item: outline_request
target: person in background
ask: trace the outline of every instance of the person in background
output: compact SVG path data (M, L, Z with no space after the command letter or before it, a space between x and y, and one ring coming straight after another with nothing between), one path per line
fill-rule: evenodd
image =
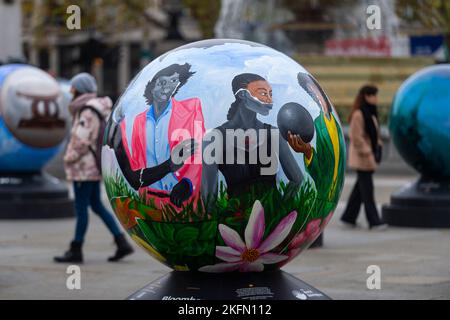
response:
M112 108L112 102L109 97L97 98L97 86L94 77L87 73L80 73L71 79L71 91L73 99L69 106L69 110L73 118L73 122L69 142L64 157L64 164L68 182L73 180L75 199L76 221L75 235L68 251L62 256L54 257L54 262L74 262L79 263L83 262L82 247L88 224L88 206L100 217L114 237L117 248L115 255L107 260L112 261L117 261L134 251L125 238L112 214L102 204L100 196L100 188L101 172L98 157L98 140L103 124L109 116Z
M378 91L377 87L370 85L366 85L361 88L356 98L352 111L349 116L349 121L350 125L349 167L357 171L357 180L351 194L345 210L340 220L347 226L356 227L356 222L360 209L362 203L364 203L365 210L370 229L385 229L386 226L380 218L374 199L373 174L376 169L377 165L381 160L382 150L382 143L380 137L377 109L377 95Z

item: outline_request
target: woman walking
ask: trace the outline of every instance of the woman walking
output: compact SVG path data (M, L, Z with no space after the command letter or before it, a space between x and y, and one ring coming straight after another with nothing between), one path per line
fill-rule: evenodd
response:
M384 229L386 226L380 218L374 199L373 174L378 164L381 160L382 150L382 143L380 137L377 109L377 96L378 90L376 86L366 85L361 88L356 99L351 113L349 117L350 128L349 167L357 171L357 180L349 199L348 204L340 220L346 225L355 227L361 204L364 203L365 210L370 229Z
M75 197L76 221L75 235L69 249L63 256L55 257L55 262L72 262L79 263L83 262L82 246L88 225L88 206L100 217L114 237L117 245L117 250L114 256L110 257L108 261L117 261L134 251L126 240L124 235L120 230L113 216L103 205L100 198L100 185L101 175L97 148L98 138L101 133L101 128L111 112L112 102L109 97L98 98L96 81L92 76L86 73L82 73L75 76L71 81L71 92L74 98L69 106L69 110L73 117L73 124L69 143L64 158L65 168L67 179L73 183Z

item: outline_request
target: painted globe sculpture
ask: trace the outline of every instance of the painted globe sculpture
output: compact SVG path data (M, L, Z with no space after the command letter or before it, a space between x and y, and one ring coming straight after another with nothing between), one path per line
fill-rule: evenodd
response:
M389 127L395 145L405 161L426 177L440 180L450 178L450 153L448 149L450 145L450 64L444 64L425 68L412 75L401 86L396 94L391 111Z
M67 132L69 115L67 111L67 101L59 85L55 79L40 69L31 66L19 64L0 66L0 172L38 172L60 149Z
M317 238L330 219L339 199L344 180L345 148L343 135L338 117L329 100L315 79L300 65L282 53L256 43L234 40L206 40L182 46L155 59L136 76L116 104L106 128L102 159L103 177L111 204L118 218L131 237L151 255L173 269L212 272L251 272L277 269L289 262Z

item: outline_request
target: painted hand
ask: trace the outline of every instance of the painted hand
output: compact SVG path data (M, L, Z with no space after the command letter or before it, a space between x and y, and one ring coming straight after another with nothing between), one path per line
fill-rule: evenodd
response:
M295 135L290 132L292 131L288 131L288 142L291 147L295 152L300 153L304 153L305 155L308 159L311 157L312 149L310 144L305 142L301 139L299 135Z
M198 143L193 139L188 139L181 142L174 147L171 153L170 164L171 171L174 172L178 170L183 166L185 161L195 153L198 148Z
M171 192L170 196L170 200L175 206L180 207L181 207L183 202L187 200L192 194L192 190L190 182L186 179L182 179L174 186Z

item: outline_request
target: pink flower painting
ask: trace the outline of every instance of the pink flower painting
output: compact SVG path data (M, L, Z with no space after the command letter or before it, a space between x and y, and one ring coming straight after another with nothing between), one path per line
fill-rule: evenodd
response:
M280 262L289 258L289 256L270 252L283 242L289 234L297 217L297 212L293 211L281 220L271 233L264 240L265 224L264 209L259 201L255 201L249 220L244 233L244 239L234 230L223 224L219 224L219 231L226 246L216 246L216 257L225 262L201 267L198 271L209 272L229 272L233 271L248 272L258 272L263 271L266 264L275 264Z

